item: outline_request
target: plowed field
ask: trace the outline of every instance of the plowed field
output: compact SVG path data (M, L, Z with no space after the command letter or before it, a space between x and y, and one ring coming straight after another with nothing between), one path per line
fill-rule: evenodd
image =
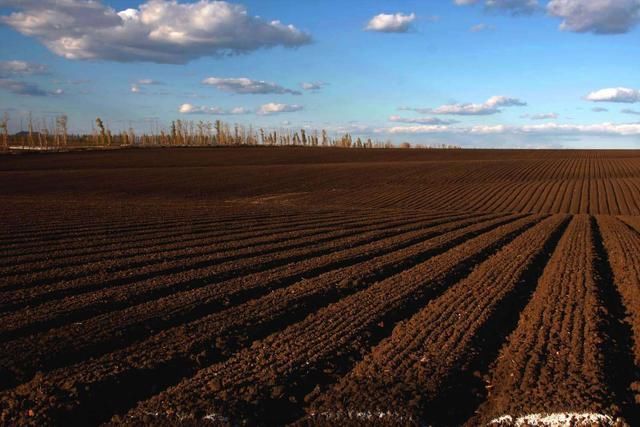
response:
M0 157L0 419L2 425L290 425L640 425L640 151L371 150L270 148L194 148L10 155Z

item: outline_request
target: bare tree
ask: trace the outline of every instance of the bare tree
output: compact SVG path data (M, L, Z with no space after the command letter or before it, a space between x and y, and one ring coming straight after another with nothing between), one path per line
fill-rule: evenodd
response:
M28 117L28 146L31 147L35 146L33 135L33 123L32 112L29 112Z
M9 115L6 111L3 115L2 120L0 120L0 129L2 132L2 150L5 151L9 149L8 132Z
M38 135L39 139L39 145L42 147L48 148L49 144L49 139L48 141L49 133L49 129L47 123L45 119L42 119L42 125L41 130L40 130Z
M56 134L55 138L56 142L56 145L60 146L61 145L67 147L67 125L68 119L66 115L61 115L56 118Z
M172 121L171 126L171 144L175 145L177 142L177 131L176 122L174 121Z
M99 144L101 145L105 145L107 141L105 128L102 120L98 117L95 121L99 131Z

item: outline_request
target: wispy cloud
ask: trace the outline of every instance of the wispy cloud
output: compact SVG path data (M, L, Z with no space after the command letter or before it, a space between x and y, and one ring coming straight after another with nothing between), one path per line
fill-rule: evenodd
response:
M319 81L317 82L304 82L300 85L303 90L316 92L319 91L328 85L326 82L323 82Z
M549 113L527 114L520 116L523 118L527 118L533 120L554 120L558 118L558 114L553 112Z
M396 115L391 115L388 120L392 122L414 124L440 125L448 125L457 123L459 122L455 120L443 119L435 117L425 117L411 118L403 117Z
M133 93L141 94L146 93L143 89L144 86L153 86L164 85L164 82L158 81L159 80L147 79L140 79L130 85L130 91Z
M461 0L454 0L455 4L460 6L473 5L483 3L487 11L502 11L516 15L523 15L530 14L538 10L540 6L537 0Z
M471 32L477 33L481 32L488 31L495 29L495 27L484 23L480 23L480 24L473 25L469 30Z
M143 79L139 79L136 83L140 85L164 85L164 82L152 79L145 78Z
M283 87L275 83L258 80L254 80L244 77L232 78L208 77L202 81L203 84L211 86L223 91L239 94L287 94L300 95L301 92Z
M0 88L17 95L30 96L36 96L41 97L55 95L61 95L65 92L61 89L57 89L53 91L48 91L35 84L17 80L7 79L0 79Z
M251 110L241 107L237 107L230 109L226 109L219 107L196 106L188 103L185 103L180 106L178 110L180 114L196 114L219 115L238 115L247 114L251 113Z
M12 76L16 77L29 75L44 74L48 73L48 68L46 65L33 63L28 62L19 60L11 60L7 61L0 61L0 77L7 77Z
M184 103L178 108L178 112L182 114L217 115L241 115L254 113L258 115L270 115L284 113L294 112L303 110L303 106L295 104L290 104L270 103L264 104L254 109L239 107L228 109L216 106L199 106L188 103Z
M604 136L640 136L640 124L636 123L624 123L620 124L608 123L578 125L570 124L546 123L546 124L517 126L495 125L485 125L461 127L455 126L428 125L402 126L378 129L377 133L400 134L458 134L481 135L497 135L501 134L508 135L581 135Z
M491 115L500 113L502 107L526 106L526 102L519 100L520 99L504 96L493 96L483 103L479 104L469 103L446 104L436 108L417 108L401 107L400 110L405 110L414 111L423 114L454 115L472 116L473 115Z

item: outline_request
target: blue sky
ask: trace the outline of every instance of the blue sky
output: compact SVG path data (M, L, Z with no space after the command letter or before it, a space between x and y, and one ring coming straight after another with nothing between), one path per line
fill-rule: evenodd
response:
M219 3L211 1L131 0L0 0L0 39L0 110L8 111L14 131L29 111L37 118L66 113L72 129L87 131L97 115L115 130L131 126L142 131L154 126L168 127L171 120L222 120L268 128L293 127L327 128L332 134L346 131L383 140L455 144L480 147L640 147L640 0L510 0L372 1L368 2L265 0ZM305 90L302 84L317 83L318 89ZM119 13L129 9L130 20Z

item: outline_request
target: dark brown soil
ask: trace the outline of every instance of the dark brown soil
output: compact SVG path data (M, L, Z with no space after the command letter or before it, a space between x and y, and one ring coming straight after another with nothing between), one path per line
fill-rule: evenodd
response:
M270 148L223 148L219 149L141 149L0 156L0 425L194 424L235 425L330 424L444 425L515 424L524 417L559 419L557 414L602 425L640 422L640 151L369 150Z

